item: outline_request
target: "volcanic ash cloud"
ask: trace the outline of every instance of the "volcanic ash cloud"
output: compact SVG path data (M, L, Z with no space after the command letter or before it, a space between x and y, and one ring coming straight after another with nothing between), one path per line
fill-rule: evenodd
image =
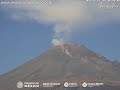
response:
M18 20L25 20L27 19L37 21L38 23L47 24L52 24L53 26L54 35L53 38L52 43L53 45L57 45L62 44L70 40L71 36L75 30L81 31L80 32L85 30L84 27L86 28L87 26L99 24L99 25L103 24L107 21L114 20L112 19L120 20L120 17L119 8L113 9L103 9L105 8L99 9L101 8L97 7L97 4L93 3L92 4L86 3L80 0L53 0L51 4L50 0L47 1L45 0L48 4L44 3L42 5L38 4L27 4L29 5L23 4L18 5L16 4L12 5L8 5L8 8L5 10L7 11L10 13L12 18ZM34 2L38 2L38 0L34 0ZM29 0L29 2L31 1L32 3L32 0ZM21 0L21 2L23 1L25 0ZM44 1L40 1L43 2L45 2ZM3 4L2 7L4 6ZM11 12L9 12L10 10Z

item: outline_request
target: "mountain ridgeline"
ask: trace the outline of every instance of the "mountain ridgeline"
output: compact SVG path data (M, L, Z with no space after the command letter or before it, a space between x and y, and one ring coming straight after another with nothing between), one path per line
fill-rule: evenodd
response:
M104 57L96 53L82 45L74 44L65 44L63 45L58 45L51 48L39 56L35 58L34 58L28 62L13 70L0 76L0 90L20 90L16 87L16 83L19 81L36 81L41 82L54 81L63 83L66 81L73 82L73 81L81 83L84 82L101 82L105 84L106 85L101 87L87 88L85 89L80 87L71 89L69 88L65 88L62 86L55 88L50 89L46 88L22 88L21 90L120 90L120 62L118 61L110 61Z

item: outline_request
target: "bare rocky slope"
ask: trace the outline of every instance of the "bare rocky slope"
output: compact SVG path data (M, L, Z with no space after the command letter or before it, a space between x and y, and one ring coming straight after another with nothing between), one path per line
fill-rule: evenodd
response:
M108 60L104 57L90 50L84 46L83 46L76 44L65 44L63 45L58 45L52 48L51 48L39 56L33 59L21 66L11 71L0 76L0 90L20 90L16 87L16 83L19 81L39 81L37 82L43 81L41 82L48 81L55 81L63 83L66 81L75 81L80 83L85 82L101 82L105 83L105 86L101 87L87 88L85 89L80 87L69 89L71 88L64 88L63 86L55 87L51 89L45 88L22 88L21 90L120 90L120 62L116 61L113 62Z

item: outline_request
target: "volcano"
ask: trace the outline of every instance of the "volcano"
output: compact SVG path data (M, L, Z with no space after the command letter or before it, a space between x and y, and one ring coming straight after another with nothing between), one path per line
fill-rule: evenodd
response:
M94 52L86 47L85 46L76 44L70 43L71 44L57 45L49 49L38 57L34 58L28 62L13 70L0 76L0 90L120 90L120 62L118 61L111 61L100 55ZM37 88L23 88L19 89L16 85L18 81L27 82L34 82L58 82L62 83L59 87L52 88L45 88L41 87ZM85 89L81 87L73 88L64 88L63 83L66 82L75 82L79 83L88 82L100 82L104 83L104 86L98 87L89 88L85 88Z

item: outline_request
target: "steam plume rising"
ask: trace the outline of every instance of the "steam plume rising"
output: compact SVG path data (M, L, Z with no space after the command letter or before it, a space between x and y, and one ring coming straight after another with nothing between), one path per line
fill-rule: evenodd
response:
M37 5L27 5L29 6L23 5L10 5L11 9L13 10L12 14L12 18L18 20L23 18L27 19L26 18L34 20L41 23L41 22L47 24L54 24L53 30L54 32L53 41L52 39L52 44L55 45L62 44L69 40L71 36L71 32L74 30L72 28L77 24L77 20L78 21L83 18L84 18L83 9L79 6L78 1L71 1L65 0L67 1L61 0L62 1L56 0L54 0L53 5L49 5L49 3L47 6L47 4L43 6ZM38 0L34 0L36 1Z
M63 41L62 40L54 39L52 40L52 44L56 46L57 45L63 45Z
M87 3L82 1L83 0L52 0L53 1L52 3L50 2L51 0L40 0L39 1L44 2L48 2L41 5L37 4L38 5L32 4L24 5L26 4L20 5L15 5L17 4L12 5L8 5L8 9L5 11L11 11L11 17L16 20L27 19L34 20L38 22L39 23L49 24L53 24L54 26L53 28L54 34L52 42L53 45L60 45L68 41L71 37L73 31L76 30L80 31L80 32L85 30L84 27L86 28L90 24L94 26L94 25L99 24L105 24L102 22L109 21L114 19L118 20L120 19L120 15L119 8L106 10L107 9L102 8L102 9L99 8L99 4L94 3L92 4ZM33 2L33 1L34 0L28 0L30 1L28 2ZM35 0L34 1L35 2L39 2L37 1L39 0ZM21 0L21 2L23 1L25 0ZM4 7L4 5L1 6ZM98 8L96 7L97 5L98 7ZM78 28L80 29L75 29ZM94 19L95 17L95 21ZM87 30L89 30L88 28ZM113 14L110 14L111 13Z
M53 45L56 45L56 43L54 43L54 41L60 42L58 43L57 44L62 44L68 41L69 41L71 34L72 30L73 30L71 26L67 23L63 24L56 24L54 28L54 37L52 41Z

